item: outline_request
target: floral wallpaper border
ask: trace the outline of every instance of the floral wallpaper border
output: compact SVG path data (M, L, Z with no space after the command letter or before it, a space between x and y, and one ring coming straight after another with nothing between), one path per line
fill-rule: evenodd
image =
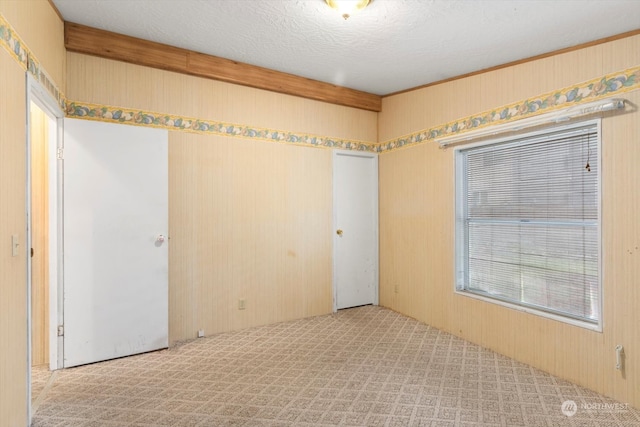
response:
M599 99L640 89L640 66L613 73L569 87L505 106L467 117L446 124L423 130L377 144L374 152L382 153L401 148L413 146L441 138L474 130L489 126L534 116L556 110L566 108Z
M66 116L86 119L157 127L167 129L209 134L307 146L383 153L396 149L408 147L432 141L444 137L462 133L492 125L503 123L581 104L599 99L640 89L640 66L614 73L576 85L461 119L442 125L380 143L357 141L306 134L302 134L272 129L186 117L129 109L76 102L66 102Z
M27 65L29 53L24 44L3 15L0 14L0 41L3 47L13 56L16 61L22 65L23 69L27 70Z
M115 107L68 101L66 107L65 113L67 117L144 126L222 136L306 146L361 151L373 151L375 143L327 137L310 134L298 133L231 123L212 121L194 118Z
M64 110L65 104L65 97L57 87L53 81L46 73L40 64L2 14L0 14L0 45L20 64L23 69L33 75L34 78L42 84L45 89L49 92Z

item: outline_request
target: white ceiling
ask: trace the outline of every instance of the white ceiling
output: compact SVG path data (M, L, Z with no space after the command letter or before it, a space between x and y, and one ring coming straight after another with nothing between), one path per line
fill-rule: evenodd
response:
M640 28L640 0L373 0L365 10L345 21L322 0L53 0L65 20L251 64L380 95L391 93L599 39Z

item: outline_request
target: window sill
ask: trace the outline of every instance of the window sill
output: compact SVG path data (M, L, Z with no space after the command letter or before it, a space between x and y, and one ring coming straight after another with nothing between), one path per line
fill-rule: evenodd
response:
M558 315L529 307L525 307L499 300L483 296L472 292L461 290L455 290L455 294L456 294L494 304L507 308L548 319L557 321L590 330L596 332L602 333L602 320L597 324L587 322Z

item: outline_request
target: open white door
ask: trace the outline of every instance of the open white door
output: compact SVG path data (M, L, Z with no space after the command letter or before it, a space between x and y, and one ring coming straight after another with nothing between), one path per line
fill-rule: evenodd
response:
M334 242L334 310L370 304L378 305L378 160L376 154L350 151L335 151L333 156L334 180L334 223L335 227Z
M168 224L168 132L164 130L65 118L64 125L64 353L64 368L165 348L168 344L168 242L167 238Z

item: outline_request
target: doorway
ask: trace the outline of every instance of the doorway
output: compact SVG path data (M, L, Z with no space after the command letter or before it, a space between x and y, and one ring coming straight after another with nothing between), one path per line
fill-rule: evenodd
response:
M49 286L48 267L49 263L48 236L48 207L49 203L48 184L49 179L48 174L49 164L48 153L50 120L44 111L31 101L30 108L31 192L31 246L30 250L31 262L31 362L32 367L48 366L50 358L48 329L49 323Z
M59 190L62 164L58 159L57 153L62 143L61 133L63 112L55 100L31 75L27 74L26 92L27 100L27 139L26 143L27 163L27 241L30 254L27 261L28 362L27 382L29 393L29 417L38 406L38 398L46 386L52 371L61 367L59 353L62 349L57 336L57 325L62 314L59 302L62 269L59 255L61 242L60 236L61 198Z

